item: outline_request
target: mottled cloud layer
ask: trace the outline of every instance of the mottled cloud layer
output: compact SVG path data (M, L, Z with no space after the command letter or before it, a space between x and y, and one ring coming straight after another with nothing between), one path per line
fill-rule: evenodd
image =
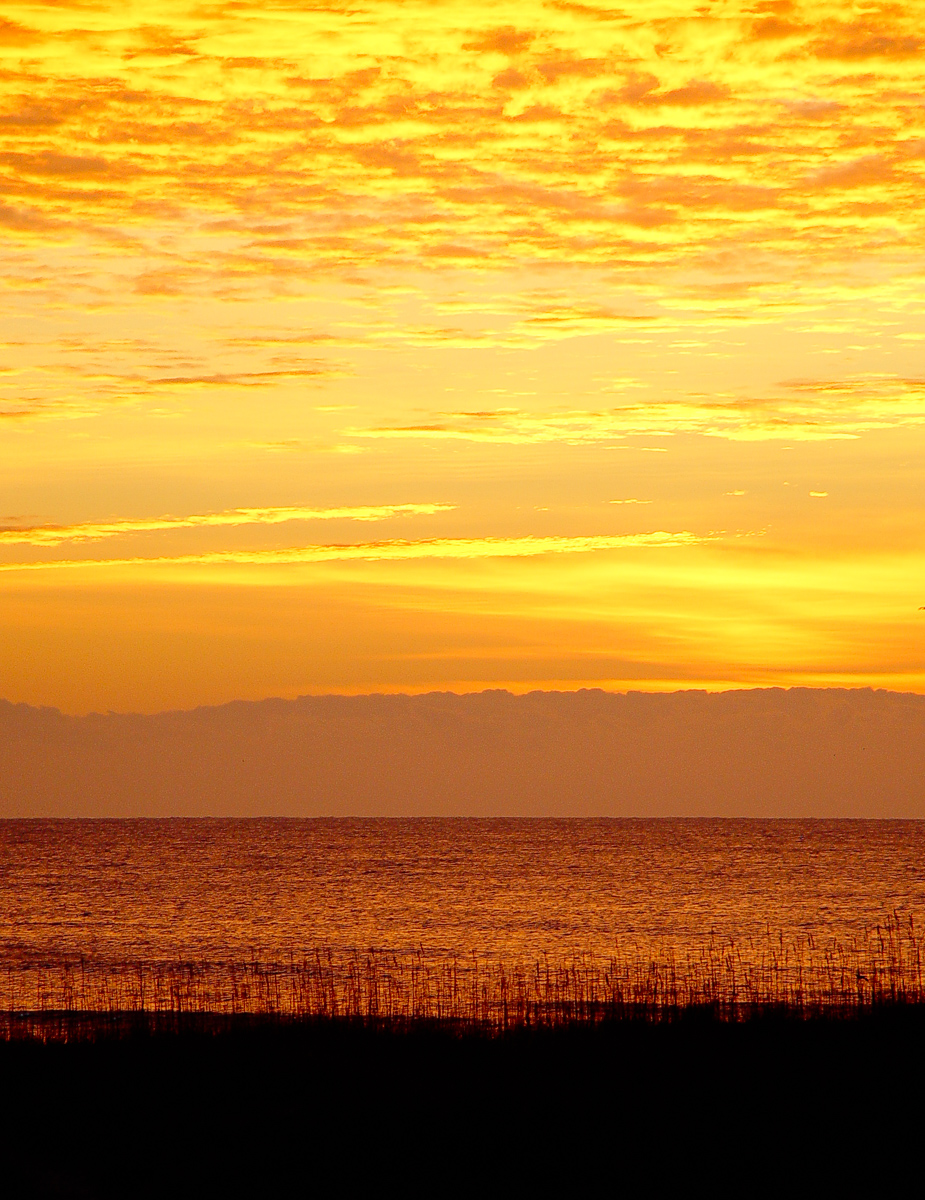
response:
M121 8L92 2L20 5L13 1L0 28L0 222L7 238L6 303L88 311L117 305L163 312L170 298L231 305L363 292L377 296L378 307L344 314L332 302L314 330L292 330L281 308L263 330L221 341L211 319L192 337L149 336L146 345L99 347L86 331L38 355L29 334L8 352L14 372L2 380L2 417L93 412L101 404L147 400L186 388L314 387L351 371L358 348L526 347L591 334L657 331L697 339L775 316L808 327L824 313L850 325L870 288L901 323L921 292L922 190L925 120L920 100L925 12L920 4L720 3L695 8L666 0L618 9L604 3L411 3L215 5L197 9L161 0ZM649 421L630 415L628 424L754 437L844 429L823 396L798 406L782 393L737 395L722 414L691 415L687 396L667 396ZM903 424L916 407L889 387L850 425ZM382 307L388 285L406 285L418 299L415 315ZM434 273L454 276L453 294L436 295Z

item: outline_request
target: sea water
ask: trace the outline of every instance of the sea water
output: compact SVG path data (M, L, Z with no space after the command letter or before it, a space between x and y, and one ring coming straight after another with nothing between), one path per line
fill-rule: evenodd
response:
M7 960L53 960L82 954L99 962L193 959L225 962L299 954L315 948L448 955L472 953L512 961L585 953L606 956L618 946L693 946L712 938L741 942L771 934L850 941L894 913L925 919L925 821L407 819L381 820L9 820L0 822L0 945Z

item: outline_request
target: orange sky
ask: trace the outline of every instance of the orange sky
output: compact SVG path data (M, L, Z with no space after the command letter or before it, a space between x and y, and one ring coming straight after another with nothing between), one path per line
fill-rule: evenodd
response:
M68 709L145 710L307 692L600 686L619 689L842 683L925 691L925 310L925 104L925 4L646 3L263 3L11 3L0 21L0 225L3 249L0 385L0 696Z

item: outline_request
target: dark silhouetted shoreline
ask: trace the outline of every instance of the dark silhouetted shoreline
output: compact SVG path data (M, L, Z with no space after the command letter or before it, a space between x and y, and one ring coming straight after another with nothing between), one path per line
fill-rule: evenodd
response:
M303 1196L376 1192L429 1195L556 1189L569 1196L593 1188L606 1194L710 1186L722 1193L755 1188L791 1191L798 1168L802 1186L834 1186L876 1159L880 1189L890 1184L918 1144L923 1106L919 1083L925 1068L925 1006L893 1004L850 1017L799 1017L772 1009L736 1023L717 1019L709 1010L689 1009L669 1021L624 1020L489 1033L420 1020L398 1027L382 1022L190 1015L167 1030L141 1021L117 1030L103 1023L70 1041L33 1036L0 1041L0 1127L7 1195L20 1197Z

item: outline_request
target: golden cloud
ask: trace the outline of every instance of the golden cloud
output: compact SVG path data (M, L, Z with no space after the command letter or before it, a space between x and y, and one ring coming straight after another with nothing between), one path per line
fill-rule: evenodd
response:
M346 430L347 435L361 439L401 439L456 440L518 444L560 441L573 444L623 439L631 436L690 433L735 440L782 439L812 441L853 438L868 430L925 424L925 380L884 379L796 381L786 386L791 394L775 399L733 399L693 396L671 401L651 399L600 410L569 410L544 414L506 408L480 411L441 413L421 423Z
M325 508L287 507L242 508L221 512L174 517L170 516L57 526L50 525L12 528L0 528L0 545L15 545L54 546L69 542L91 541L139 533L209 527L213 528L253 525L273 525L297 521L331 520L380 521L402 516L429 515L453 510L454 505L439 504L408 504Z
M243 242L229 233L236 219L245 238L265 227L288 230L282 241L250 245L258 270L246 286L264 292L279 278L279 255L289 245L313 271L395 263L425 256L444 260L545 261L553 245L575 262L646 260L658 222L683 221L675 251L693 262L705 249L757 231L728 215L752 210L742 200L779 210L762 235L794 252L813 254L800 197L805 179L821 176L850 149L858 160L878 154L891 163L911 132L911 116L893 81L907 78L922 47L920 3L892 6L846 22L839 5L825 3L757 16L753 4L729 5L721 17L693 16L666 2L636 6L508 4L509 23L496 25L492 9L369 0L361 9L273 4L242 18L234 6L216 5L192 15L180 4L150 0L117 17L106 5L35 7L12 0L0 37L21 67L0 88L0 169L8 204L27 197L41 220L68 220L90 239L102 239L113 220L140 228L158 212L189 247L181 270L168 261L147 271L137 285L151 295L220 275L235 287ZM892 237L900 244L922 219L898 178L886 171L875 180L892 208ZM226 224L228 243L204 257L192 213ZM824 222L833 248L849 246L852 233L833 211ZM858 75L858 62L877 60L877 75ZM847 104L854 115L849 131L840 115ZM704 166L696 183L691 164Z
M483 559L535 557L545 555L589 553L633 548L687 546L713 540L684 531L676 532L654 531L628 535L491 537L430 539L413 541L395 539L366 543L298 546L286 549L223 551L152 558L143 557L69 560L0 564L0 571L32 571L49 569L150 566L243 565L282 565L345 561L389 561L435 559Z

